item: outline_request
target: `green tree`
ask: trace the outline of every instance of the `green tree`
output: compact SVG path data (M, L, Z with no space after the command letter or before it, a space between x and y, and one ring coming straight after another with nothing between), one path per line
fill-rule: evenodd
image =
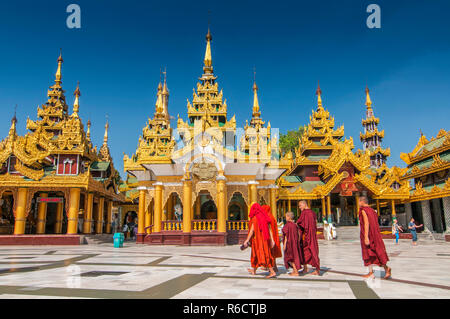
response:
M303 134L305 130L305 127L301 126L296 130L288 130L286 134L280 134L280 142L281 155L283 156L290 151L291 151L295 154L295 150L299 145L299 139Z

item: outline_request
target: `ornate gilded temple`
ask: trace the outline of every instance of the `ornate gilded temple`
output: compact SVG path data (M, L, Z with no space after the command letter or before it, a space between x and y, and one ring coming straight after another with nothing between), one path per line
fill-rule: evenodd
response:
M209 29L206 38L206 48L202 73L191 101L187 101L187 122L178 116L176 133L171 129L168 103L169 97L166 80L158 85L157 98L153 119L149 119L138 142L138 147L135 154L131 156L124 155L124 169L136 186L134 193L132 187L124 186L128 199L138 198L138 220L143 222L138 222L138 242L152 244L181 244L190 245L213 244L223 244L237 242L239 237L246 234L249 207L255 202L262 202L271 206L276 215L277 178L285 171L279 164L276 137L271 136L270 123L267 127L261 117L256 82L253 88L253 100L252 119L240 133L236 126L235 117L228 119L228 106L214 74L211 51L212 36Z
M19 235L28 234L50 234L107 233L111 232L111 223L113 202L120 203L125 199L118 191L120 176L114 167L108 144L108 125L106 123L104 141L99 151L93 146L90 136L90 124L88 120L86 132L79 114L81 92L78 84L74 94L73 114L70 114L62 86L62 66L63 60L60 54L54 84L48 89L48 102L37 108L37 121L28 119L26 126L29 132L20 137L16 132L17 118L13 117L8 135L0 144L0 195L1 221L0 228L2 233Z
M409 181L415 186L411 191L409 200L405 204L407 222L413 216L419 223L423 223L427 232L450 233L450 132L442 129L435 138L427 139L422 133L415 148L409 153L402 153L400 157L407 165L407 172L403 175L402 180Z
M380 144L382 135L377 130L378 119L373 117L369 93L366 89L367 118L364 122L366 133L360 137L364 143L364 151L353 152L354 147L353 138L344 139L344 126L335 127L335 120L323 106L320 85L317 90L317 109L313 111L309 122L294 154L291 152L284 155L280 162L289 163L289 167L277 182L280 189L278 201L278 209L281 215L288 211L296 211L297 201L307 199L311 206L321 218L336 222L341 225L349 225L357 223L358 199L361 195L368 196L380 215L383 209L389 215L396 216L396 205L409 197L409 184L401 178L407 170L396 167L389 168L378 155L388 156L388 152L381 149ZM376 140L378 143L368 143Z

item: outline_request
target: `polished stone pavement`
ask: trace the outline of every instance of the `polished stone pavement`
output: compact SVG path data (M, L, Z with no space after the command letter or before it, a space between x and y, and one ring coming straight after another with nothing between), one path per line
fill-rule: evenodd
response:
M376 267L376 280L365 280L360 276L368 271L362 264L359 239L342 239L330 242L319 241L322 272L320 277L309 275L294 278L287 275L282 260L278 260L280 275L275 279L264 279L265 272L259 271L257 276L249 276L248 271L250 250L240 251L238 246L214 247L146 246L126 242L124 248L116 249L110 244L71 246L44 246L40 247L0 246L0 298L159 298L191 298L198 299L219 298L224 299L257 298L331 299L400 298L404 299L421 298L450 298L450 243L423 240L417 247L412 247L409 240L401 240L398 246L390 240L385 241L393 273L392 280L381 279L385 271Z

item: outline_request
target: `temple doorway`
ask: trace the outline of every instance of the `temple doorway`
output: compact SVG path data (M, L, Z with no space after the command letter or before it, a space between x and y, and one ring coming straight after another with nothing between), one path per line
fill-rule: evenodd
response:
M247 206L243 197L241 193L234 193L229 203L228 208L228 220L232 221L247 220L248 211Z
M201 219L217 219L217 208L215 202L211 199L202 204L201 207Z

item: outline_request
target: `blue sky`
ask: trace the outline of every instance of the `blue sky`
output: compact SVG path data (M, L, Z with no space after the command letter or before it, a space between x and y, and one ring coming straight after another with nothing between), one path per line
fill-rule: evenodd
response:
M365 116L365 85L369 86L376 116L380 117L380 125L385 131L384 145L391 148L391 157L387 164L405 166L399 157L400 152L410 152L418 142L420 128L427 137L435 136L441 128L449 129L450 101L450 1L377 1L346 0L336 1L284 1L273 2L251 1L190 2L170 1L43 0L2 2L0 6L0 105L3 111L0 123L0 135L7 136L15 104L19 105L17 113L19 134L25 133L26 118L36 119L36 107L45 102L47 89L53 82L59 48L63 49L63 85L69 105L73 104L73 92L79 80L81 89L80 114L84 122L91 120L93 142L101 146L106 113L110 123L110 146L116 166L123 176L123 152L131 155L135 151L139 136L149 116L153 116L160 67L167 68L170 97L169 112L176 118L178 114L186 120L186 98L192 99L192 90L201 74L208 21L208 10L211 10L212 52L214 69L228 105L229 119L235 114L239 126L251 117L253 68L256 67L262 116L282 132L306 124L316 103L315 90L320 79L324 106L334 115L337 125L345 124L345 137L353 136L356 148L360 148L361 119ZM66 24L66 8L71 2L81 6L81 29L67 29ZM381 29L368 29L366 8L371 2L381 6Z

